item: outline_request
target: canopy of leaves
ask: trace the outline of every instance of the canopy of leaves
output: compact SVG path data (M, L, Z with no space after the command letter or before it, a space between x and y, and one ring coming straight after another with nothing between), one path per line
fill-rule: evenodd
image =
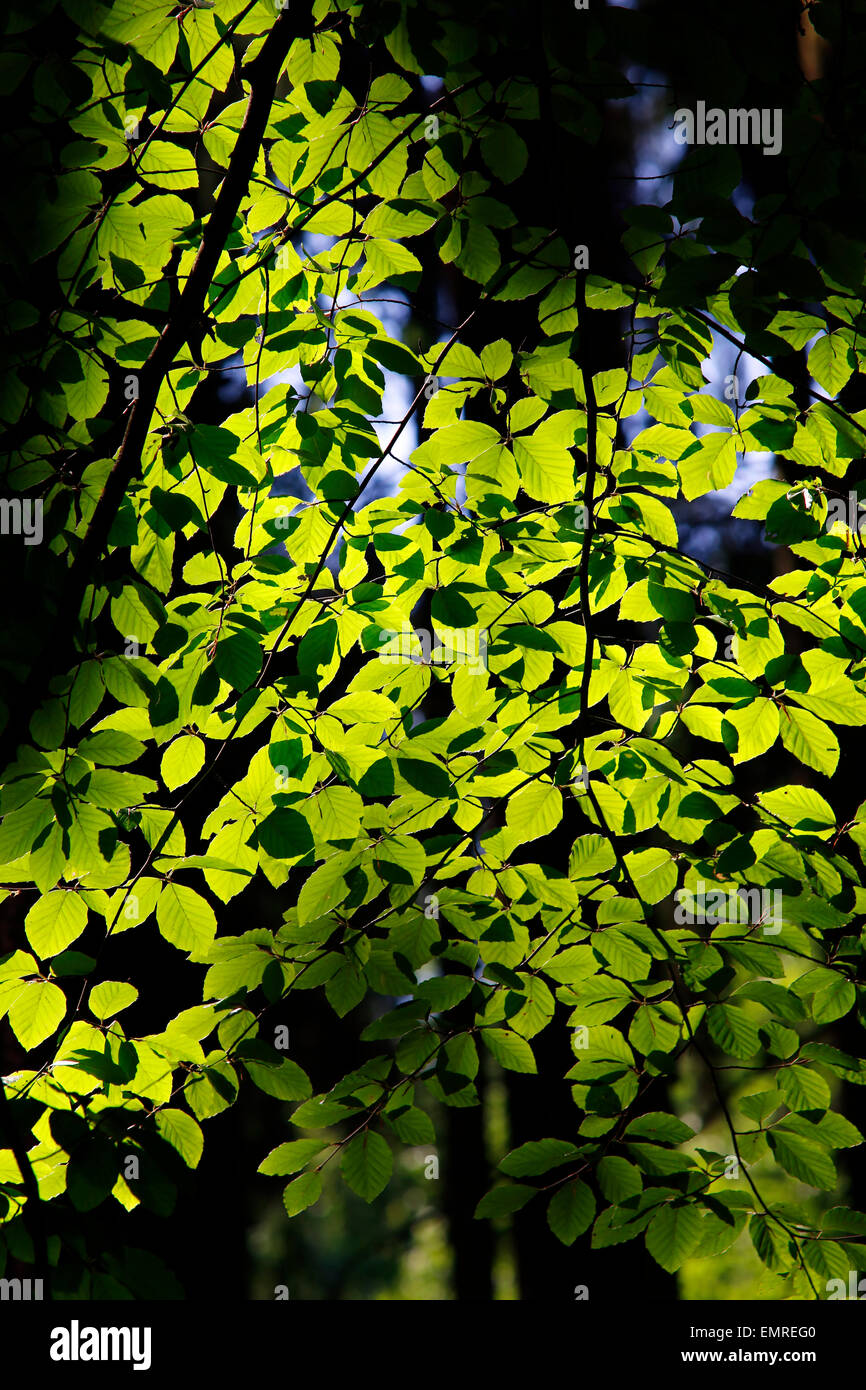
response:
M501 75L491 56L509 21L461 27L459 7L220 0L188 7L65 0L57 17L77 27L76 56L59 83L30 51L24 5L9 33L42 113L18 181L6 277L9 342L0 409L16 450L5 458L5 512L38 507L43 544L18 547L20 600L4 618L0 884L27 904L16 947L0 958L0 1008L26 1060L2 1085L14 1122L0 1152L0 1208L7 1249L32 1258L33 1206L86 1214L100 1203L164 1210L181 1166L198 1165L209 1120L250 1084L291 1109L292 1137L262 1160L262 1173L283 1178L289 1217L316 1203L332 1158L352 1192L370 1203L386 1189L400 1147L431 1141L430 1108L476 1104L479 1067L534 1075L536 1038L547 1028L573 1036L572 1111L507 1156L477 1215L499 1219L535 1201L565 1244L591 1229L596 1248L639 1237L665 1271L726 1248L748 1223L759 1257L812 1297L839 1239L862 1266L862 1219L853 1214L828 1238L808 1189L838 1190L833 1154L862 1138L832 1107L841 1082L866 1084L866 1063L828 1044L823 1030L862 1006L865 814L840 825L831 795L841 730L866 724L866 573L858 528L829 511L864 452L866 417L838 399L863 362L863 228L832 239L827 228L851 152L816 111L809 83L786 118L786 192L741 217L729 200L742 172L730 146L687 153L666 206L633 207L623 242L632 270L619 282L578 267L562 229L523 225L510 206L540 109L529 60ZM766 588L715 571L679 547L681 504L728 491L743 455L774 453L798 480L766 479L729 506L789 549L795 562ZM273 1043L273 1009L299 990L316 990L363 1031L364 1065L319 1083ZM550 34L546 49L561 117L579 152L605 102L633 91L595 43L575 49ZM677 1116L634 1105L688 1053L714 1073L731 1127L730 1152L708 1151ZM382 300L412 296L431 257L454 267L472 307L468 318L407 345L389 332ZM189 997L169 1015L114 963L129 931L145 954L176 952ZM730 1154L745 1175L763 1157L804 1185L802 1203L773 1212L754 1181L726 1182ZM761 366L744 397L717 396L707 362L724 339ZM258 884L271 890L277 920L226 933L225 906ZM234 371L253 389L215 423L197 409L209 378ZM538 326L534 341L485 336L489 306L518 302ZM588 347L591 323L615 316L623 357L599 370ZM381 424L386 376L403 378L411 405L399 421ZM755 793L748 766L775 747L787 776ZM139 1185L123 1171L132 1142L165 1176ZM50 1261L75 1260L81 1246L67 1219L50 1243ZM102 1289L136 1289L135 1271L112 1271ZM40 301L15 267L23 258L39 270ZM791 363L809 343L807 394ZM688 913L710 893L729 909ZM377 44L373 81L357 55Z

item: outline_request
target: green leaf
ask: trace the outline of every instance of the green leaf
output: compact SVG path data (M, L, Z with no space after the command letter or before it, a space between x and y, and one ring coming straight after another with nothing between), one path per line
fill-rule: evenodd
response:
M257 829L257 836L260 847L270 856L277 859L297 859L307 854L314 846L314 837L307 819L300 811L287 807L278 807L260 822Z
M648 978L650 971L650 957L632 938L615 928L608 928L595 934L593 948L615 974L629 980L639 980ZM645 1026L646 1015L642 1015L638 1021L637 1028L647 1046L646 1050L658 1050L659 1037L652 1037L652 1030ZM662 1020L657 1030L663 1036L667 1030L667 1026Z
M174 740L168 747L163 755L161 763L161 775L164 783L171 791L192 780L202 768L205 758L205 746L203 740L189 735L184 735Z
M520 1209L534 1196L537 1189L529 1185L515 1183L496 1186L486 1193L477 1204L474 1215L476 1219L506 1216Z
M295 1173L320 1154L326 1146L320 1140L306 1139L282 1143L270 1152L256 1170L264 1175L283 1176Z
M397 763L400 774L413 788L432 798L447 798L452 791L451 780L446 770L437 763L424 759L412 757L398 757Z
M95 1017L103 1020L114 1016L135 1002L139 995L139 990L130 984L116 981L104 981L91 988L88 1000L88 1006Z
M572 1144L566 1141L554 1139L547 1139L538 1141L529 1141L513 1150L500 1161L499 1168L508 1175L514 1177L534 1176L548 1171L579 1156L579 1150Z
M156 1119L157 1130L162 1138L175 1149L189 1168L197 1167L202 1155L204 1140L201 1128L193 1117L180 1109L172 1108L162 1108L157 1112Z
M600 835L585 835L574 841L569 862L569 875L575 879L590 878L605 873L613 867L616 861L614 851L606 838Z
M749 1228L749 1233L755 1249L763 1263L773 1270L783 1268L786 1262L785 1258L788 1241L785 1233L777 1223L761 1212L752 1217Z
M843 1017L853 1008L856 998L855 986L842 976L838 974L833 980L829 981L815 993L812 1006L812 1016L816 1023L823 1024L831 1022Z
M501 122L492 122L486 126L481 142L482 157L493 174L504 183L511 182L523 172L528 159L528 151L525 143L517 133L508 125Z
M254 1084L264 1093L284 1101L308 1100L312 1093L312 1087L308 1077L301 1067L288 1058L272 1063L254 1059L244 1056L243 1063L245 1068Z
M347 961L326 981L325 991L328 1002L341 1019L358 1005L365 996L368 988L366 978L354 963Z
M66 998L59 986L40 980L30 982L16 998L9 1011L9 1022L20 1044L28 1051L36 1047L56 1031L66 1012Z
M317 868L307 879L302 888L297 902L298 920L302 925L316 920L337 907L348 894L349 889L344 876L345 863L343 855L335 855Z
M218 674L238 691L243 691L252 686L258 676L261 664L261 651L258 638L247 629L236 631L220 639L217 644L214 662Z
M580 1180L568 1184L555 1193L548 1204L547 1213L547 1221L551 1230L563 1244L570 1245L588 1228L594 1218L596 1207L595 1199L590 1188Z
M304 1129L325 1129L342 1120L349 1118L356 1113L341 1103L322 1096L314 1096L294 1110L291 1118L294 1125Z
M513 353L509 344L503 339L499 339L482 348L480 355L483 368L489 379L496 380L506 374L510 367L513 360Z
M513 442L514 457L520 473L524 491L535 501L554 503L574 500L574 462L568 450L575 441L576 412L572 412L575 422L567 429L563 427L560 416L553 416L541 422L530 435L519 435Z
M604 1195L608 1201L614 1204L624 1201L639 1194L643 1189L641 1174L635 1166L622 1157L606 1156L599 1161L596 1171L599 1184Z
M314 1171L302 1174L286 1185L283 1195L283 1201L287 1214L291 1217L310 1207L318 1200L322 1190L322 1175Z
M781 1069L777 1077L777 1085L790 1109L794 1111L825 1110L829 1108L831 1101L830 1089L826 1081L814 1070L801 1066L792 1066Z
M402 1143L414 1145L435 1143L435 1132L432 1122L427 1114L418 1107L411 1106L399 1112L385 1112L384 1117Z
M336 786L323 789L317 796L316 803L321 819L323 835L330 841L343 840L354 840L364 807L364 803L358 793L347 787Z
M163 886L156 909L157 921L162 935L180 950L187 951L200 957L214 939L217 928L215 915L208 902L191 888L172 882Z
M847 1286L848 1277L852 1262L848 1251L843 1244L823 1239L819 1240L808 1240L803 1243L802 1249L807 1265L823 1279L827 1280L835 1278L843 1280Z
M677 877L676 865L666 850L656 848L626 854L625 859L630 874L642 902L654 904L667 897L676 885Z
M298 668L301 673L310 676L315 676L320 666L326 665L331 661L335 648L337 636L337 625L332 619L315 625L306 632L299 645L297 655Z
M626 1135L632 1138L643 1138L659 1143L679 1144L693 1137L694 1132L691 1127L676 1117L662 1112L650 1112L631 1121L626 1130Z
M744 708L726 710L722 728L722 735L727 747L731 746L726 736L728 724L736 730L735 751L731 760L736 764L753 759L767 752L775 742L780 732L780 716L778 707L770 699L756 699Z
M826 837L835 829L836 819L834 812L826 800L811 788L797 784L783 787L775 791L759 794L759 800L765 809L785 823L802 831Z
M484 285L501 267L501 255L496 237L492 229L477 221L472 220L461 223L464 237L463 246L456 258L456 263L468 278Z
M675 1046L679 1036L679 1025L664 1016L658 1007L642 1004L636 1011L629 1029L628 1037L631 1045L646 1056L659 1052L670 1053ZM646 978L649 970L644 968L642 978ZM650 964L647 958L646 965Z
M365 691L348 694L338 699L328 707L328 713L340 719L348 726L358 723L391 724L399 717L400 710L389 698L372 691Z
M506 811L506 825L524 842L549 834L562 820L562 795L558 787L544 781L535 781L510 796Z
M138 740L118 730L103 730L87 736L80 742L78 751L80 755L99 766L109 766L126 767L144 754L146 746Z
M708 1028L712 1038L723 1051L738 1058L747 1059L751 1057L759 1050L760 1044L757 1025L743 1010L729 1004L714 1004L708 1009L707 1020Z
M628 1142L627 1149L643 1171L651 1176L668 1176L673 1174L686 1172L695 1167L695 1160L689 1155L678 1152L651 1144Z
M436 590L433 595L431 609L433 621L449 628L462 628L473 627L478 621L476 611L456 585L452 584Z
M830 727L808 711L789 704L780 710L780 728L783 744L799 761L828 776L832 776L837 767L839 758L839 742Z
M484 1042L496 1060L504 1069L524 1073L535 1073L537 1069L535 1058L529 1043L512 1031L500 1028L484 1027L480 1033Z
M293 87L299 87L309 82L318 81L329 82L336 78L340 63L340 52L339 45L333 37L325 33L317 35L315 39L297 38L293 40L286 65L286 71Z
M770 1147L780 1166L787 1172L813 1187L830 1191L836 1188L837 1176L831 1155L816 1143L799 1134L776 1128L769 1131L767 1136Z
M733 435L725 432L707 434L687 449L680 459L678 464L683 494L687 500L691 501L708 493L726 488L734 480L737 464L736 446Z
M384 1137L378 1133L365 1128L363 1132L355 1136L344 1149L341 1161L341 1172L348 1186L368 1203L372 1202L387 1186L392 1172L393 1158L390 1147Z
M32 948L40 959L46 959L63 951L84 932L87 922L87 910L83 898L76 893L61 890L49 893L38 899L26 916L26 934Z
M820 337L809 352L807 362L809 372L829 395L836 396L846 384L857 365L856 355L839 333L830 333Z
M645 1239L647 1248L655 1260L665 1269L672 1272L679 1268L694 1250L700 1240L702 1221L693 1205L665 1205L658 1210L647 1228Z

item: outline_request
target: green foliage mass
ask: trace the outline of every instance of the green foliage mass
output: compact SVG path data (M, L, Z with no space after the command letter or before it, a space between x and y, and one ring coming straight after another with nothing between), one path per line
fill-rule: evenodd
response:
M530 70L490 77L496 25L469 30L446 4L195 4L65 1L57 15L79 27L77 55L60 82L40 67L12 250L45 269L52 313L22 297L7 254L9 352L0 412L15 434L5 494L44 504L45 542L22 551L22 605L4 618L5 768L0 795L0 883L27 903L19 945L0 959L0 1008L28 1061L3 1081L6 1145L0 1152L1 1238L17 1258L74 1259L94 1207L171 1209L172 1171L138 1182L125 1174L129 1154L157 1173L167 1148L195 1168L212 1118L250 1084L291 1107L292 1137L262 1159L261 1172L283 1180L289 1217L317 1202L326 1163L366 1202L384 1193L400 1146L433 1143L430 1105L473 1106L480 1065L535 1073L534 1041L548 1027L573 1036L572 1110L508 1155L477 1213L484 1220L544 1202L550 1228L567 1245L591 1228L595 1248L640 1238L664 1270L724 1251L747 1225L760 1258L802 1298L866 1261L863 1218L843 1209L833 1154L862 1138L832 1107L840 1082L866 1084L866 1062L827 1043L825 1029L861 1006L864 816L839 825L830 794L842 729L866 724L866 577L859 534L827 513L866 437L866 412L850 414L837 398L863 364L863 244L826 235L839 170L821 155L830 132L812 118L808 85L785 130L809 219L775 195L742 217L729 201L741 173L734 149L689 151L667 205L631 208L624 240L633 272L619 283L576 267L570 233L519 222L510 205L541 110ZM718 573L681 550L673 505L728 489L745 451L791 462L799 480L758 482L732 509L790 548L796 566L765 587ZM367 1060L321 1092L274 1040L273 1009L300 990L319 990L339 1017L358 1020ZM413 294L432 249L466 284L468 320L413 347L388 333L379 300ZM710 1070L734 1129L724 1153L700 1148L688 1123L643 1101L691 1052ZM138 979L114 979L113 952L132 931L143 959L160 935L185 963L186 1006L169 1015ZM666 906L677 886L700 895L702 882L726 895L743 888L782 893L781 921L681 922ZM213 372L241 363L257 394L216 424L198 420L191 400ZM575 73L563 47L549 53L555 94L584 85L596 103L632 89L600 54ZM722 337L763 364L744 401L712 394L706 362ZM220 912L257 881L270 889L279 924L226 933ZM765 1158L825 1198L769 1209L749 1168ZM517 301L537 322L535 341L484 340L487 307ZM623 326L622 363L600 372L589 366L587 325L609 314ZM387 373L405 377L413 403L401 422L378 427ZM775 747L789 772L755 794L747 766ZM372 484L393 448L408 465L383 497ZM28 20L20 7L8 37L29 73ZM805 404L791 364L808 343L812 386ZM380 68L358 85L357 47L376 43ZM102 1270L102 1296L137 1286L134 1273ZM578 108L562 117L579 148L595 127ZM125 1011L147 1003L151 1032L126 1032ZM430 106L419 76L440 77L444 93ZM730 1078L757 1083L735 1106ZM615 618L639 638L609 639ZM413 632L434 624L432 652Z

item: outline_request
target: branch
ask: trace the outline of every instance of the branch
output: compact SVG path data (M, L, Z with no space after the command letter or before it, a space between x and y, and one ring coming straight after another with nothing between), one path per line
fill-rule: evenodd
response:
M326 564L336 538L369 484L406 428L425 392L426 382L419 389L391 437L359 482L357 492L343 507L332 527L316 567L286 618L266 659L255 686L263 687L271 663L282 645L299 611L310 595L318 578ZM552 241L558 232L552 231L516 261L507 265L480 296L477 305L454 330L432 367L431 375L436 376L446 356L458 339L462 331L475 316L482 303L496 294L520 268Z
M45 1227L38 1184L28 1153L15 1124L12 1104L7 1096L3 1078L0 1079L0 1141L7 1142L12 1152L21 1175L22 1184L27 1200L23 1208L22 1221L33 1243L35 1269L37 1276L43 1279L49 1301L51 1296L50 1270Z
M62 672L71 648L78 613L94 567L107 541L114 521L129 486L140 472L142 454L162 381L175 356L203 312L206 295L253 172L267 126L279 76L293 38L313 33L312 0L300 0L290 10L281 11L256 59L249 65L250 95L244 121L193 266L177 305L141 371L140 394L130 413L123 441L94 513L91 525L70 567L51 632L47 636L43 652L11 706L7 726L0 741L0 770L9 766L26 734L29 712L45 697L51 677Z
M775 375L787 381L796 388L799 384L792 374L784 370L778 363L756 351L753 347L747 346L746 337L741 341L738 337L709 315L690 307L687 312L702 322L713 331L766 367ZM810 385L805 385L806 392L817 402L823 403L848 424L866 436L866 427L858 421L833 399L822 394Z

